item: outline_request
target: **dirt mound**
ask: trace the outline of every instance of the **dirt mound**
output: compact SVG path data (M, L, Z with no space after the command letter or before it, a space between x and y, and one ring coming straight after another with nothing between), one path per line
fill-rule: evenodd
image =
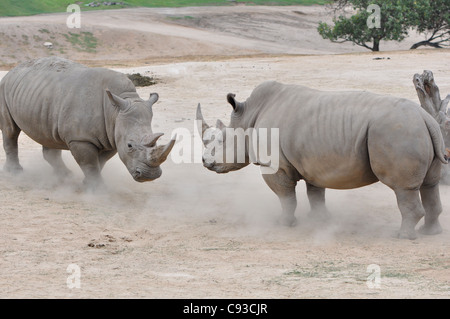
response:
M218 55L227 53L213 45L194 40L173 36L168 37L163 35L147 32L120 30L99 26L85 26L81 29L68 29L65 25L30 22L20 22L19 26L15 23L0 23L0 67L7 68L27 60L49 56L57 56L80 61L89 61L91 65L98 61L109 61L110 65L119 64L123 65L132 64L142 64L166 59L199 54L210 55ZM52 43L51 48L45 46L46 42Z
M142 87L146 86L155 85L157 82L157 80L151 77L147 76L144 75L144 76L139 73L134 73L132 74L127 74L128 77L133 83L136 87Z

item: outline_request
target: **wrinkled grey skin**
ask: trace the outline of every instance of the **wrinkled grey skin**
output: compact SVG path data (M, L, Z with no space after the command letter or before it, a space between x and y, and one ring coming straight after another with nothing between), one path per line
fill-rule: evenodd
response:
M442 135L436 121L417 104L407 100L365 92L327 92L310 89L302 86L286 85L275 82L265 82L256 88L244 103L236 102L232 93L228 94L228 101L233 107L230 124L231 128L279 128L280 142L280 166L276 174L263 174L264 181L279 197L282 208L281 223L289 225L295 224L296 195L295 188L299 180L305 180L312 214L322 218L329 214L325 204L325 188L350 189L364 186L380 181L394 190L402 217L399 238L416 239L415 226L424 215L426 220L420 231L425 234L436 234L442 232L438 217L442 210L439 192L439 180L442 163L447 163ZM244 167L250 163L204 163L209 170L224 173ZM197 119L203 121L202 132L209 127L204 120L199 105L197 111ZM219 120L217 126L224 134L223 141L227 140L224 126Z
M70 150L85 175L85 183L90 189L102 184L101 171L106 161L117 153L135 180L141 182L153 180L161 176L160 164L165 160L173 145L174 140L165 146L156 146L156 141L163 133L153 133L151 127L152 115L152 106L158 99L157 93L152 93L148 102L139 97L133 84L124 74L102 68L90 68L61 58L51 57L23 63L9 72L0 83L0 125L3 135L3 144L6 154L5 170L11 172L19 172L23 170L19 163L17 141L21 131L25 132L32 139L43 146L43 156L59 175L65 176L70 172L61 159L61 150Z

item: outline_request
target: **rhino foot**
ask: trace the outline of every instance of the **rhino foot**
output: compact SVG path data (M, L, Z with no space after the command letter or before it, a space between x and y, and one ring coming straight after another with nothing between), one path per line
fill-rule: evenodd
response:
M98 193L105 193L107 188L102 178L93 179L87 178L86 177L83 181L83 188L86 193L93 193L91 194Z
M296 217L292 215L283 214L279 217L278 222L278 223L284 226L286 226L293 227L297 225L297 219Z
M63 182L69 179L72 179L74 175L69 169L60 169L56 170L56 168L54 171L57 177L60 182Z
M417 239L417 235L415 231L415 230L410 231L406 231L400 230L398 233L397 238L402 239L406 239L413 240Z
M308 218L309 219L315 222L318 222L323 223L327 222L331 219L332 215L326 208L322 208L324 209L314 209L309 212L307 216Z
M433 223L428 225L426 224L422 225L419 229L418 231L422 234L425 235L436 235L442 233L442 228L439 222L437 221Z
M7 172L12 174L15 175L19 174L23 172L23 167L18 163L9 163L7 162L4 166L4 170Z

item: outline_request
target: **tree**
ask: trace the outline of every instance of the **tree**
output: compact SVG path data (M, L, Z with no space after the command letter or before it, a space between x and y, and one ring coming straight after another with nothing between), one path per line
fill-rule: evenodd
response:
M324 38L339 43L346 42L350 42L374 51L379 51L381 40L388 40L401 41L407 36L410 20L407 15L411 7L413 0L399 0L385 1L363 0L338 0L335 5L343 7L348 4L352 6L355 14L349 17L342 15L333 19L334 26L331 26L324 22L320 22L318 28L319 34ZM380 8L379 13L379 25L374 27L368 23L373 17L373 11L367 11L370 5L376 5Z
M447 107L450 101L450 93L442 101L439 89L436 83L435 84L433 73L427 69L421 74L415 74L413 78L413 82L422 108L432 115L439 124L446 148L447 155L450 159L450 109ZM441 171L441 183L448 185L450 185L450 169L449 165L443 165Z
M437 48L441 48L444 46L450 46L450 0L415 0L413 10L410 10L409 17L409 24L420 33L424 33L426 37L426 40L415 43L410 49L415 49L421 46L431 46Z

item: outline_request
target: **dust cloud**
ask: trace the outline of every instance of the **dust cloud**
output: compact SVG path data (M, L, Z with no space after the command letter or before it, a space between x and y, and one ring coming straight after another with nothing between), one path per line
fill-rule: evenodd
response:
M98 209L107 213L113 223L117 222L117 226L151 228L154 223L161 219L177 224L190 223L203 223L227 225L227 229L221 236L230 236L263 238L270 237L280 239L287 235L296 238L309 238L315 244L328 244L346 236L356 236L360 238L378 238L395 237L401 221L401 217L393 191L383 184L379 183L353 190L337 190L327 189L326 194L327 207L331 214L330 219L325 221L317 221L309 215L310 209L304 182L299 180L296 191L298 204L296 212L298 223L293 227L286 227L278 224L281 208L278 198L266 185L257 166L250 165L238 171L218 175L197 163L173 163L170 158L161 165L163 173L160 178L152 182L138 183L134 181L117 155L107 162L102 173L105 187L93 192L86 191L82 183L84 175L68 150L63 152L63 160L73 174L63 179L57 176L43 158L40 146L22 135L20 140L29 147L19 150L24 172L16 177L3 172L3 184L7 179L9 188L17 188L42 200L74 203L75 207L82 210ZM450 191L449 186L441 185L441 191L444 207ZM449 218L443 215L442 222L444 228L450 228Z

